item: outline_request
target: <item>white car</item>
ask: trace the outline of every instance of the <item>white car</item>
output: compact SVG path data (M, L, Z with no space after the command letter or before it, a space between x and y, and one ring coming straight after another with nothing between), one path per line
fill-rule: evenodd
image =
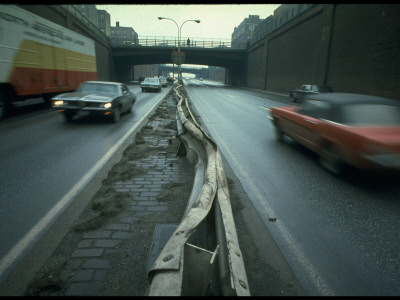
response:
M166 87L167 85L167 81L166 77L162 76L160 76L159 79L162 87Z
M142 90L142 92L151 91L155 91L160 92L161 90L161 83L159 78L155 77L146 77L140 84L140 86Z

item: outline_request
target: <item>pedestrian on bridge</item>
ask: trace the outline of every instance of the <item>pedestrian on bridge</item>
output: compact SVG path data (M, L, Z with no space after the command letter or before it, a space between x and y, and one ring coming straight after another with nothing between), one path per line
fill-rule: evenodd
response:
M190 39L188 37L187 42L187 46L190 47Z

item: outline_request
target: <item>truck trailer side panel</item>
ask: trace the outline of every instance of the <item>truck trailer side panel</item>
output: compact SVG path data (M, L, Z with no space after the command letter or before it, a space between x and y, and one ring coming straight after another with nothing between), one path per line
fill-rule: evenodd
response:
M0 120L5 106L13 101L22 100L31 96L47 96L76 89L82 81L97 80L97 71L94 41L70 30L13 5L0 5Z

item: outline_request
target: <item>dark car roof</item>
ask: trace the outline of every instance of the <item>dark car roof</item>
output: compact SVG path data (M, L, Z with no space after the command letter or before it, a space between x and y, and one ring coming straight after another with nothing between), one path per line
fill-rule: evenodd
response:
M345 93L323 93L321 94L311 95L306 98L308 99L312 99L325 101L333 104L340 105L345 104L368 103L385 103L395 105L400 105L400 101L395 100L387 98L376 96L359 94Z
M90 83L105 84L120 85L123 83L118 82L102 81L86 81L83 83Z
M323 85L309 84L304 84L300 86L310 86L325 87L331 87L327 85Z

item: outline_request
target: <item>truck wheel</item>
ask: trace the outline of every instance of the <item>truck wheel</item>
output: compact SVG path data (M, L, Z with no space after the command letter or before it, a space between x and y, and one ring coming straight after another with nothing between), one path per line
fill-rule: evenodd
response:
M343 174L345 170L344 165L340 160L339 156L335 150L333 145L327 144L326 144L319 155L319 162L322 167L326 170L330 172L335 175L341 175Z
M112 115L112 120L115 124L116 123L119 121L121 112L119 107L116 107L113 112Z
M71 122L73 118L73 116L76 114L72 111L66 110L64 112L65 119L67 122Z
M46 107L50 107L52 106L51 104L51 100L54 95L55 94L44 94L42 97L44 100Z
M282 143L283 141L284 143L284 134L281 129L279 125L277 124L279 123L275 123L275 135L277 140Z
M134 103L133 101L131 105L130 103L130 106L128 108L127 113L132 113Z
M3 120L4 119L6 115L7 105L4 99L2 94L0 94L0 120Z

